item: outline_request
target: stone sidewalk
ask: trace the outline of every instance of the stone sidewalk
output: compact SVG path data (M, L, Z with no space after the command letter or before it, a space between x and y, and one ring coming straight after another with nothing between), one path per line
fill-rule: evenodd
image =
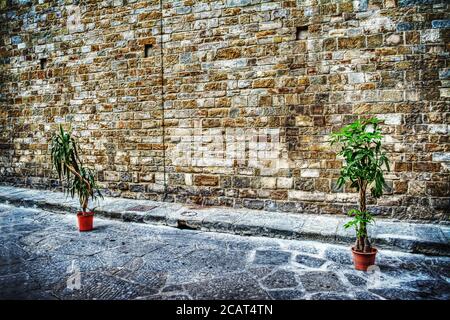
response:
M312 241L287 240L264 237L244 237L230 234L192 230L182 230L165 226L120 221L96 217L93 232L78 232L75 215L61 215L39 209L23 208L0 204L0 299L83 299L110 299L205 300L241 299L272 300L352 300L397 299L406 300L433 299L448 300L450 296L450 257L427 256L380 249L375 265L369 273L354 270L349 247Z
M278 213L256 210L215 207L190 206L185 204L126 199L106 197L96 204L95 211L97 215L118 220L164 225L172 227L246 235L274 237L287 239L310 240L349 245L354 242L354 230L346 230L342 227L349 219L344 216ZM374 245L383 248L415 253L450 256L450 226L446 224L433 224L411 223L382 219L378 219L376 223L370 227L370 234ZM45 190L39 190L13 187L9 186L0 186L0 201L22 206L40 208L51 212L68 213L75 213L79 207L79 203L62 193Z

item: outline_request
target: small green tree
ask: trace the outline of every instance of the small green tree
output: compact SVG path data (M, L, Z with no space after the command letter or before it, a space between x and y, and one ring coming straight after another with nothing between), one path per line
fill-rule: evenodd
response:
M52 163L57 172L62 185L64 177L67 184L65 190L73 198L77 192L83 214L85 213L88 205L89 199L95 200L98 196L102 197L95 180L95 172L88 168L83 167L78 155L78 147L76 142L70 133L64 131L63 127L60 124L59 132L52 136L51 147L51 155Z
M354 218L343 226L347 228L354 226L356 230L356 240L354 249L363 252L371 252L371 245L368 238L367 225L373 222L373 216L367 211L366 204L366 192L369 187L373 197L378 198L382 195L385 184L385 180L383 176L383 166L389 171L389 162L386 154L382 149L381 142L382 136L379 126L380 120L376 118L369 118L371 119L358 120L351 124L344 127L339 131L331 134L331 144L339 143L342 149L337 154L343 157L345 162L340 172L340 176L336 182L339 187L350 181L350 187L355 188L359 193L359 210L353 209L347 213Z

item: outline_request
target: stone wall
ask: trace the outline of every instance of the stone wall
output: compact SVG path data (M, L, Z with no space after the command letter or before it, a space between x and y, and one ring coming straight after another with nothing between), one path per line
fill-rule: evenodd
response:
M382 199L370 201L371 209L380 215L404 219L448 220L450 203L449 84L449 4L445 1L421 0L386 0L356 1L307 0L287 1L242 0L162 1L145 0L76 1L68 0L0 0L0 84L0 175L2 183L56 188L57 184L49 162L49 138L61 123L70 124L81 145L84 162L98 171L98 179L108 194L118 196L294 212L340 214L354 206L357 196L347 187L337 190L335 183L342 163L327 142L330 133L361 116L375 115L383 119L384 142L392 162L392 171L387 174L388 190Z

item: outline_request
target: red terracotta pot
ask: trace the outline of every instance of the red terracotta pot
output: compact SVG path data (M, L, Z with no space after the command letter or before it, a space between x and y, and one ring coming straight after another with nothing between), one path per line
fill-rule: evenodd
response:
M78 212L77 215L79 230L80 231L90 231L93 229L93 225L94 213L92 212Z
M354 265L356 270L365 271L367 271L368 267L375 264L375 262L377 250L376 248L372 248L372 252L368 253L357 251L354 250L354 247L352 247L352 252Z

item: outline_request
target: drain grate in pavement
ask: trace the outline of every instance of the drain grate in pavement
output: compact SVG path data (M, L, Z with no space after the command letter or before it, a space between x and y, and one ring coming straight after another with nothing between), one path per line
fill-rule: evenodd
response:
M194 204L189 204L185 206L187 208L193 210L199 210L212 208L214 206L205 206Z
M127 211L142 212L147 212L152 210L158 206L156 206L138 205L133 207L127 208Z
M185 211L183 212L179 215L191 217L197 216L198 213L193 211Z

